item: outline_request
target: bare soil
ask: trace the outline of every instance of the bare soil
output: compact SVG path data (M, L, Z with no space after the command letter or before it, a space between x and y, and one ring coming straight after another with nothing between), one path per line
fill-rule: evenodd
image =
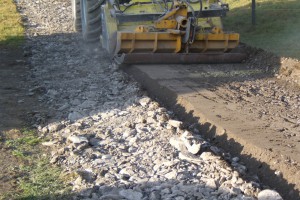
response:
M33 96L28 95L28 83L26 80L27 73L29 72L29 68L27 67L25 59L23 55L23 50L21 47L15 48L0 46L0 94L0 164L0 198L3 198L17 190L17 178L23 175L18 171L19 166L25 164L23 160L12 155L12 150L4 146L6 139L14 139L19 137L21 133L20 130L23 128L28 127L28 121L32 116L32 111L39 109Z
M244 63L238 64L203 65L172 65L124 66L125 70L140 82L150 93L176 112L182 120L200 124L201 132L227 151L241 157L251 171L259 175L260 180L279 191L288 199L299 199L300 142L300 92L299 62L291 59L277 57L260 49L246 48L249 58Z

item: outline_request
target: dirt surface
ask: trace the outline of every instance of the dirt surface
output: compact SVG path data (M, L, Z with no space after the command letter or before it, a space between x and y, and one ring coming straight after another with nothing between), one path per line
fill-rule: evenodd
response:
M24 122L20 115L23 113L23 109L17 101L22 99L22 90L20 87L20 77L24 76L25 69L21 59L22 57L22 51L17 49L11 49L1 46L0 57L1 62L0 67L0 78L1 82L0 89L0 120L1 118L0 125L1 142L0 155L0 182L1 180L0 189L0 194L8 193L11 191L15 190L16 184L16 177L18 176L13 170L15 166L18 166L19 162L17 158L12 155L11 152L3 147L3 142L5 142L4 136L4 132L9 132L14 134L14 129L22 127Z
M123 66L125 70L134 76L144 87L165 104L177 112L179 118L199 123L203 133L214 142L236 155L241 155L248 168L253 172L258 174L260 179L278 190L288 199L299 199L300 159L299 155L300 151L300 98L299 77L290 75L299 73L298 68L299 64L295 60L279 58L261 50L248 48L249 57L245 62L240 64L212 65L171 65L159 66L155 65L139 66Z
M27 124L33 116L33 108L39 110L38 104L34 97L29 94L26 88L28 87L27 76L29 69L26 63L26 60L23 55L23 50L21 47L17 48L8 48L4 46L0 46L0 86L0 142L0 194L9 194L17 189L17 178L22 175L18 173L18 169L19 165L24 164L23 161L12 155L11 150L4 147L4 143L7 138L12 139L20 137L20 129L27 127Z

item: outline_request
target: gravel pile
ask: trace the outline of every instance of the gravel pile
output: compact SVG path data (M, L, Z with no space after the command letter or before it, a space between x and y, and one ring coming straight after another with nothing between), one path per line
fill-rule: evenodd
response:
M31 67L31 72L28 76L28 81L32 82L32 87L28 91L28 95L35 96L49 109L46 116L34 111L35 126L39 128L39 132L50 140L42 144L51 150L51 163L59 165L69 174L74 174L74 178L71 182L75 194L73 199L128 199L132 200L145 199L246 199L282 199L276 191L268 190L262 190L263 187L255 177L246 180L242 178L248 176L246 167L241 163L237 157L232 158L229 153L224 152L203 139L197 130L191 125L185 130L181 122L176 120L171 112L162 107L140 90L138 84L129 78L111 64L105 52L97 47L87 47L81 40L80 36L72 31L71 2L64 0L38 0L32 1L18 0L18 6L24 18L27 29L27 43L25 52Z

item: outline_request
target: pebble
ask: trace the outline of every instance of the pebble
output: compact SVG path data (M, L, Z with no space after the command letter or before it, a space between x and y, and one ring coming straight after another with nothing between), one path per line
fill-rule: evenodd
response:
M135 191L131 190L133 189L128 189L126 190L121 190L119 193L120 195L129 200L141 200L143 196L142 193Z
M75 144L79 144L84 142L88 143L88 139L86 137L82 136L77 136L73 135L73 136L68 137L68 140Z
M56 141L50 141L46 142L42 142L42 145L45 146L52 146L56 144L58 142Z
M182 124L182 122L177 120L172 120L172 119L167 122L172 126L176 128L181 128Z
M140 98L139 102L142 107L146 107L151 101L152 100L148 97L145 97L141 99Z
M82 114L81 114L78 112L73 112L68 115L68 119L72 122L76 122L74 121L81 119L83 117Z
M49 125L48 126L48 131L51 132L55 132L61 130L63 128L63 124L59 123L53 123Z

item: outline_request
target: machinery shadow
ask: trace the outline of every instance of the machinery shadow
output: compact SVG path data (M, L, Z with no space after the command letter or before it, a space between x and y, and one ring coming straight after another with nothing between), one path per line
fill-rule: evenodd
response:
M128 183L121 183L122 186L118 187L103 184L86 187L85 189L60 194L56 193L42 196L25 196L21 198L16 198L16 200L23 200L27 199L34 200L54 200L58 199L63 200L82 200L80 199L89 200L129 200L151 199L155 200L164 199L175 199L176 197L184 199L185 194L186 195L192 198L189 199L205 199L211 197L209 193L218 191L216 189L201 183L195 184L184 181L179 182L178 180L174 179L169 179L169 180L154 182ZM219 198L228 199L235 198L236 195L229 191L222 191L222 194L219 194ZM179 174L190 174L190 171L184 171ZM129 191L126 197L122 191ZM123 180L118 180L119 184ZM84 181L81 183L86 184L86 182ZM179 187L182 186L182 189Z

